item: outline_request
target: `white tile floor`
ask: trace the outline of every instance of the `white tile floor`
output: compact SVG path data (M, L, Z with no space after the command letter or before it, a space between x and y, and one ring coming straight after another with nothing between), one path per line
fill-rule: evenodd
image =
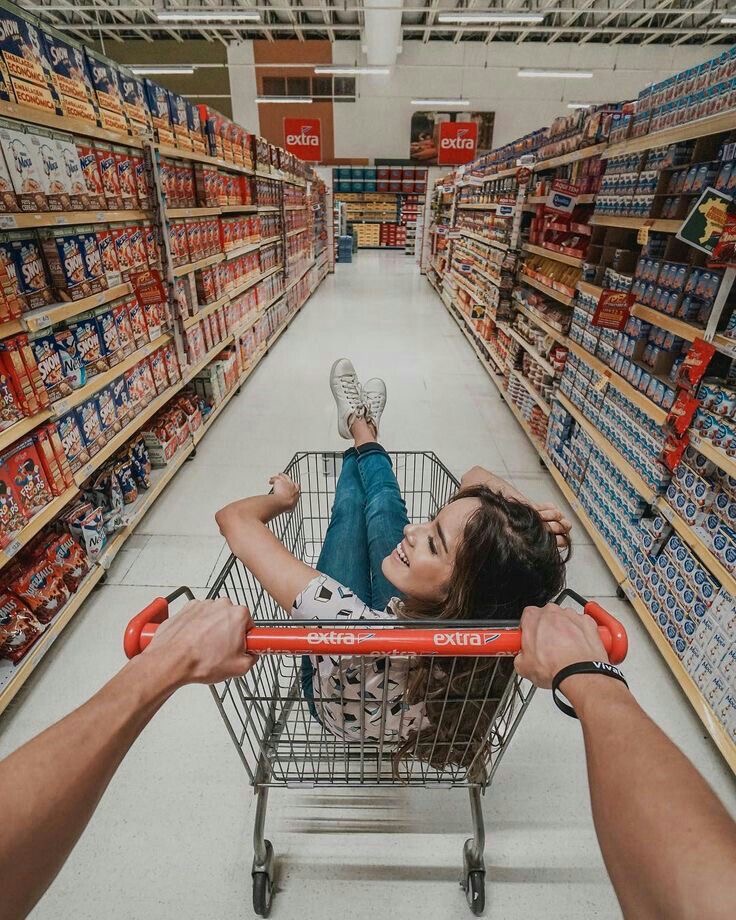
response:
M407 258L389 253L363 253L328 279L204 440L195 461L185 465L118 558L108 580L68 628L0 724L0 754L4 754L85 699L122 664L120 641L124 624L160 588L188 581L201 596L225 557L212 514L226 501L265 488L268 475L284 466L297 449L341 448L325 375L335 356L352 355L360 374L385 376L390 389L383 434L388 447L435 450L457 474L476 461L509 478L536 499L563 499L436 295ZM182 690L149 726L121 768L75 853L33 916L38 920L209 920L250 916L252 798L238 759L206 688ZM425 920L451 920L470 916L457 883L463 841L470 831L464 792L394 790L377 796L278 789L272 794L268 830L281 863L273 918L415 916L420 906ZM546 693L533 702L486 798L489 915L509 920L618 918L618 908L602 867L590 819L583 754L578 725L556 713ZM590 597L600 597L627 624L632 650L625 670L641 702L691 758L735 813L733 780L627 604L614 598L615 584L583 530L578 526L569 582Z

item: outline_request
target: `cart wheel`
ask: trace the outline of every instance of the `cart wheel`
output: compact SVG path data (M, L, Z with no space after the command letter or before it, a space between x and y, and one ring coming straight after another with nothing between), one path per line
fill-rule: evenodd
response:
M481 871L476 870L468 872L466 879L465 886L466 899L471 910L475 916L481 916L485 908L485 873Z
M253 907L254 911L257 915L265 918L269 916L272 901L273 887L271 877L265 872L255 872L253 875Z

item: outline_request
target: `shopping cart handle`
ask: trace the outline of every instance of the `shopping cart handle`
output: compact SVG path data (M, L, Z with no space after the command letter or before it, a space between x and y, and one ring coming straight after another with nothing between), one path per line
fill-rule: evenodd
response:
M280 654L287 655L320 654L364 656L381 655L483 656L514 656L520 652L522 631L519 627L434 629L416 628L287 626L283 627L252 627L244 639L246 651L256 654ZM127 657L131 658L143 651L152 640L159 625L167 617L168 603L167 598L157 598L131 621L126 631L124 646ZM612 663L619 664L627 653L627 638L623 626L595 602L586 603L585 610L599 625L599 635Z

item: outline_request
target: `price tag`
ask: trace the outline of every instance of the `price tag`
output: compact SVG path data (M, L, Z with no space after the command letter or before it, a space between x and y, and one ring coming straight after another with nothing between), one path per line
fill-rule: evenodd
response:
M637 235L637 243L640 245L647 245L649 241L650 229L653 224L653 220L647 220L639 229Z
M46 313L42 313L37 315L33 315L26 318L25 323L26 328L30 331L36 331L43 329L52 325L51 317Z
M98 211L95 216L95 220L98 222L102 222L104 221L106 216L106 212L104 211Z
M0 218L0 229L11 229L17 227L17 221L15 217L11 215L2 215Z
M70 407L70 403L69 399L66 399L55 402L52 407L53 412L56 418L59 418L63 415L68 411Z
M64 215L58 215L56 218L55 223L58 225L66 225L69 223L68 218Z
M627 581L621 586L625 595L632 603L638 596L635 590L629 581Z
M5 548L4 553L6 558L10 559L21 549L22 545L21 541L16 539Z

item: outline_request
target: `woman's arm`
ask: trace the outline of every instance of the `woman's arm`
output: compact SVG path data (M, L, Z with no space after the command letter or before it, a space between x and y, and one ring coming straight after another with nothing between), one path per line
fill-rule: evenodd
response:
M273 494L254 496L231 503L216 513L216 521L233 554L239 558L255 576L269 594L285 611L289 612L296 598L317 575L316 571L289 552L266 525L281 513L292 511L298 502L300 492L299 487L282 473L271 478L270 482L273 486Z

